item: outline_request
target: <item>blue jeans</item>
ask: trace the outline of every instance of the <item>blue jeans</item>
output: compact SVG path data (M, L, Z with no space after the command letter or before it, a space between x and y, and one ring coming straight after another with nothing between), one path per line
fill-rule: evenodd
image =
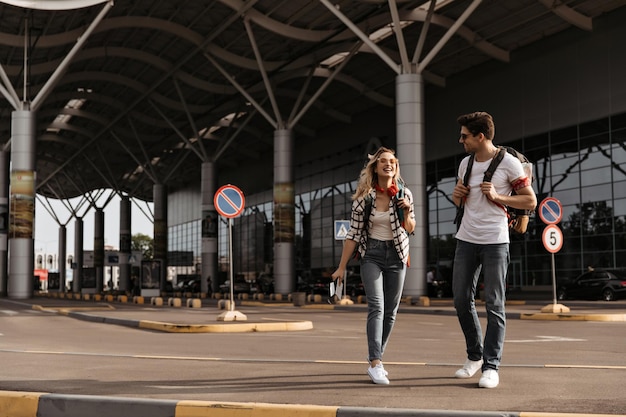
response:
M394 325L401 298L406 272L406 266L399 257L392 241L380 241L369 237L365 254L361 261L361 276L366 294L368 310L366 329L368 344L368 357L370 361L376 359L381 360L390 335Z
M474 244L458 240L455 254L453 276L453 282L454 304L459 322L465 337L468 359L475 361L483 359L483 370L490 369L498 370L501 359L505 336L506 320L505 314L506 276L509 263L509 244L492 244L486 245ZM481 325L476 311L475 300L478 279L482 268L484 283L484 292L487 315L487 327L483 345Z

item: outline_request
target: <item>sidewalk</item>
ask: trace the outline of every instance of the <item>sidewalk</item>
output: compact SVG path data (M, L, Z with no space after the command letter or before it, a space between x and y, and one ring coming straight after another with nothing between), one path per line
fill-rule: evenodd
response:
M34 309L52 311L77 319L173 333L249 332L298 331L311 329L314 325L308 320L299 321L279 322L269 320L259 321L238 320L222 321L216 316L214 321L198 322L197 316L191 316L185 312L194 309L219 305L218 299L195 299L198 303L176 303L181 307L161 306L146 310L150 305L127 302L102 302L52 298L48 297L38 297L31 300ZM569 308L570 312L541 312L553 304L550 302L543 302L539 300L509 300L506 306L506 317L510 320L591 321L611 321L626 322L626 301L608 302L597 302L573 301L557 305ZM399 309L400 314L431 314L456 315L451 299L426 299L426 305L402 303ZM300 307L305 309L367 311L367 305L344 301L334 305L322 302L306 304ZM248 306L269 307L294 306L292 302L278 302L240 301L236 300L235 306ZM477 301L477 310L480 317L487 317L483 301Z

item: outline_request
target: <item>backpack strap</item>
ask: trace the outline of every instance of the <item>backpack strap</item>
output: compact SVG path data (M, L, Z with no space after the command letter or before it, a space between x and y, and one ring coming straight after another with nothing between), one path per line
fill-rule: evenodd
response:
M475 154L473 153L469 155L469 158L465 174L463 180L463 185L467 187L468 183L469 183L469 179L473 165L475 156Z
M484 173L483 182L490 182L496 169L504 157L507 151L504 147L498 147L498 152L493 158L488 168Z

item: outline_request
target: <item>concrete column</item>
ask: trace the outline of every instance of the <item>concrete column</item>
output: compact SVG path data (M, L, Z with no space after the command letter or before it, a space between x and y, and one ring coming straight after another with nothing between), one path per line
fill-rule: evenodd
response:
M96 208L94 215L94 263L96 283L96 293L102 292L103 288L107 288L104 279L104 259L105 255L104 242L104 226L105 220L103 208Z
M65 226L60 226L58 236L58 265L59 277L60 285L59 292L64 292L66 288L66 270L67 262L66 258L67 250L67 231Z
M293 152L294 144L293 131L286 129L282 129L274 131L274 210L273 215L274 237L274 258L273 273L275 294L288 294L294 291L295 283L295 196L293 166Z
M119 250L120 254L119 259L119 290L122 292L127 292L131 290L130 279L131 266L129 261L132 253L131 248L132 244L131 221L131 203L128 196L122 196L120 203L120 233Z
M75 267L73 270L73 278L72 291L75 293L81 293L82 289L83 271L83 262L84 258L83 253L83 222L82 218L76 218L75 222L74 255L74 259Z
M29 110L20 110L12 113L10 202L9 225L9 250L10 254L8 288L8 294L10 298L21 299L31 298L33 294L33 276L34 258L33 235L35 192L35 113Z
M153 188L154 214L154 237L153 241L154 251L154 260L161 260L161 267L159 281L160 289L164 291L167 267L167 246L168 242L167 229L167 192L166 187L162 184L155 184Z
M428 227L427 218L425 142L423 77L419 74L399 74L396 79L396 113L397 153L400 163L402 176L413 195L415 212L416 224L414 235L410 237L410 245L411 267L407 269L407 273L404 291L405 296L421 296L427 293L425 278L426 274L427 246Z
M219 285L217 277L218 269L218 215L214 205L214 195L216 191L216 183L215 164L212 162L204 162L201 167L202 230L202 246L201 288L201 292L206 293L212 293L217 292ZM209 289L209 282L211 286Z
M6 297L8 293L7 291L8 281L8 233L9 211L9 156L6 151L0 150L0 297Z

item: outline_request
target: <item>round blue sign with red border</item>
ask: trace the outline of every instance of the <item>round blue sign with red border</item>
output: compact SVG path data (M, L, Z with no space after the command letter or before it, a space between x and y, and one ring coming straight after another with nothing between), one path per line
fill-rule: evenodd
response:
M562 212L562 207L560 202L558 199L551 197L547 197L540 203L538 212L539 216L544 223L549 224L557 224L561 221L563 213Z
M243 211L245 207L245 200L243 192L236 186L230 184L222 186L218 189L214 196L214 204L217 211L221 216L228 218L234 218L239 216Z

